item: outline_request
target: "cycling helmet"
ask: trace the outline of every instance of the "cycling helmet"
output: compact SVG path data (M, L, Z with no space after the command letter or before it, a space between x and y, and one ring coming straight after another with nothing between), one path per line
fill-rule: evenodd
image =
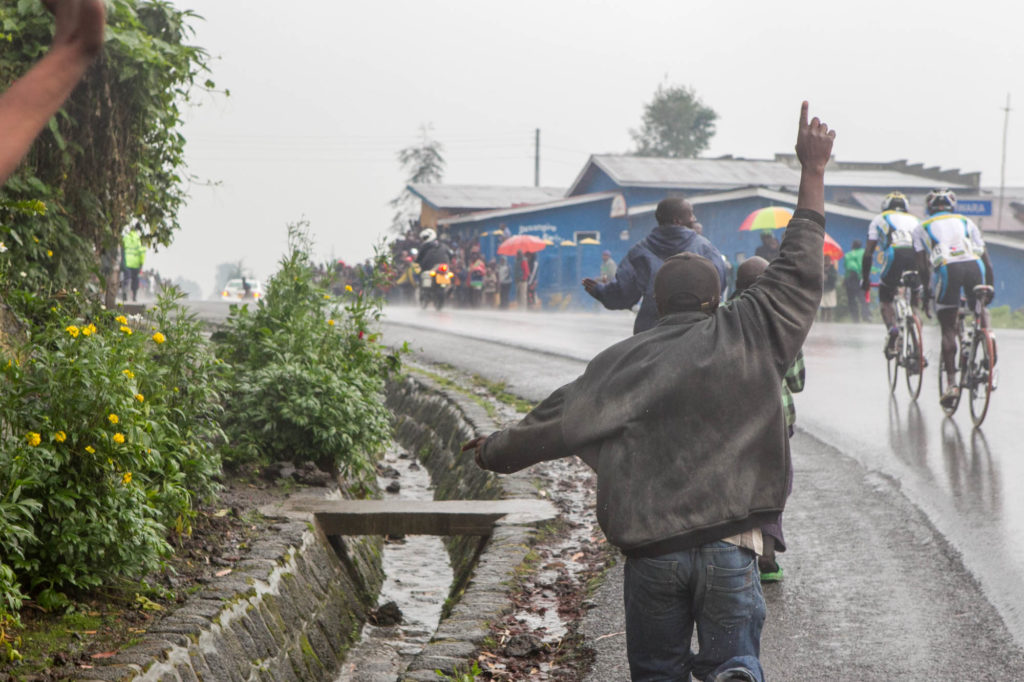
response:
M951 190L943 188L931 191L927 196L925 201L929 214L933 214L942 211L956 211L957 201L955 193Z
M422 241L426 242L435 240L437 238L436 231L430 228L426 228L420 232L419 236Z
M900 211L907 212L909 209L909 202L906 196L902 192L894 191L886 195L882 202L882 211Z

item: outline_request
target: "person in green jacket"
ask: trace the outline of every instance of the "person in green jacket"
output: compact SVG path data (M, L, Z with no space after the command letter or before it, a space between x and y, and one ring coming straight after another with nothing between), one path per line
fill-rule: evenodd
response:
M854 240L851 250L847 252L843 259L844 271L844 285L847 297L851 322L868 321L870 316L861 287L860 275L861 271L861 263L864 252L862 244L859 240Z
M146 250L141 241L142 226L137 222L133 228L126 232L122 241L123 250L122 255L122 263L130 283L132 301L136 302L139 283L139 274L145 259ZM126 297L122 288L122 299Z

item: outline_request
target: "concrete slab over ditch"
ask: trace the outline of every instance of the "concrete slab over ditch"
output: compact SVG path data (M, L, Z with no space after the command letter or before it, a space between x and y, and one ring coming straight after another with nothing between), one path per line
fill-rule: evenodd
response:
M293 510L267 509L268 514L282 519L272 535L256 543L249 556L150 629L138 644L82 672L78 680L202 681L333 680L380 588L380 538L373 535L328 535L314 519L317 511L339 510L340 497L325 504L323 493L294 495ZM448 598L454 605L428 644L400 679L406 681L438 680L435 670L451 673L471 659L489 633L488 624L511 610L506 587L528 554L540 526L557 515L551 503L540 498L528 474L498 478L477 468L470 453L460 453L460 443L497 428L483 407L457 394L448 394L428 380L407 379L389 387L388 404L396 418L396 439L430 471L440 505L425 515L408 516L410 510L395 506L348 517L347 524L362 515L365 530L384 532L399 518L417 518L425 530L459 531L445 538L457 579Z

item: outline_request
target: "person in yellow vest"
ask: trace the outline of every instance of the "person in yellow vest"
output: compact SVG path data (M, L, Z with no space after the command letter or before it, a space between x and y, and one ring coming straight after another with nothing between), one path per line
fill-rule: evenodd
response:
M131 301L136 302L139 283L139 274L145 259L146 250L141 241L142 225L137 223L124 234L122 241L123 250L122 254L123 266L129 279L131 291ZM122 298L126 298L123 292Z

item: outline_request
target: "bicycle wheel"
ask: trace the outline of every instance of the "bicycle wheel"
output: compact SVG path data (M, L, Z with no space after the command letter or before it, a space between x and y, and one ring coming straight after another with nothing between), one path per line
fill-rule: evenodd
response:
M991 337L988 330L982 329L978 331L980 336L972 351L969 367L969 377L970 409L974 426L980 426L986 416L993 384L993 373L992 363L993 353Z
M940 398L944 395L949 384L944 367L944 362L938 362L938 385ZM947 405L940 403L940 405L947 416L952 416L956 411L960 401L959 395L956 400Z
M900 357L902 345L902 338L897 338L895 344L896 352L891 355L887 353L886 358L887 365L888 381L891 393L894 393L898 380L898 372L900 361Z
M920 320L914 316L907 320L905 331L906 335L906 341L903 355L906 384L912 400L916 400L921 390L924 367L924 362L922 338L922 329Z

